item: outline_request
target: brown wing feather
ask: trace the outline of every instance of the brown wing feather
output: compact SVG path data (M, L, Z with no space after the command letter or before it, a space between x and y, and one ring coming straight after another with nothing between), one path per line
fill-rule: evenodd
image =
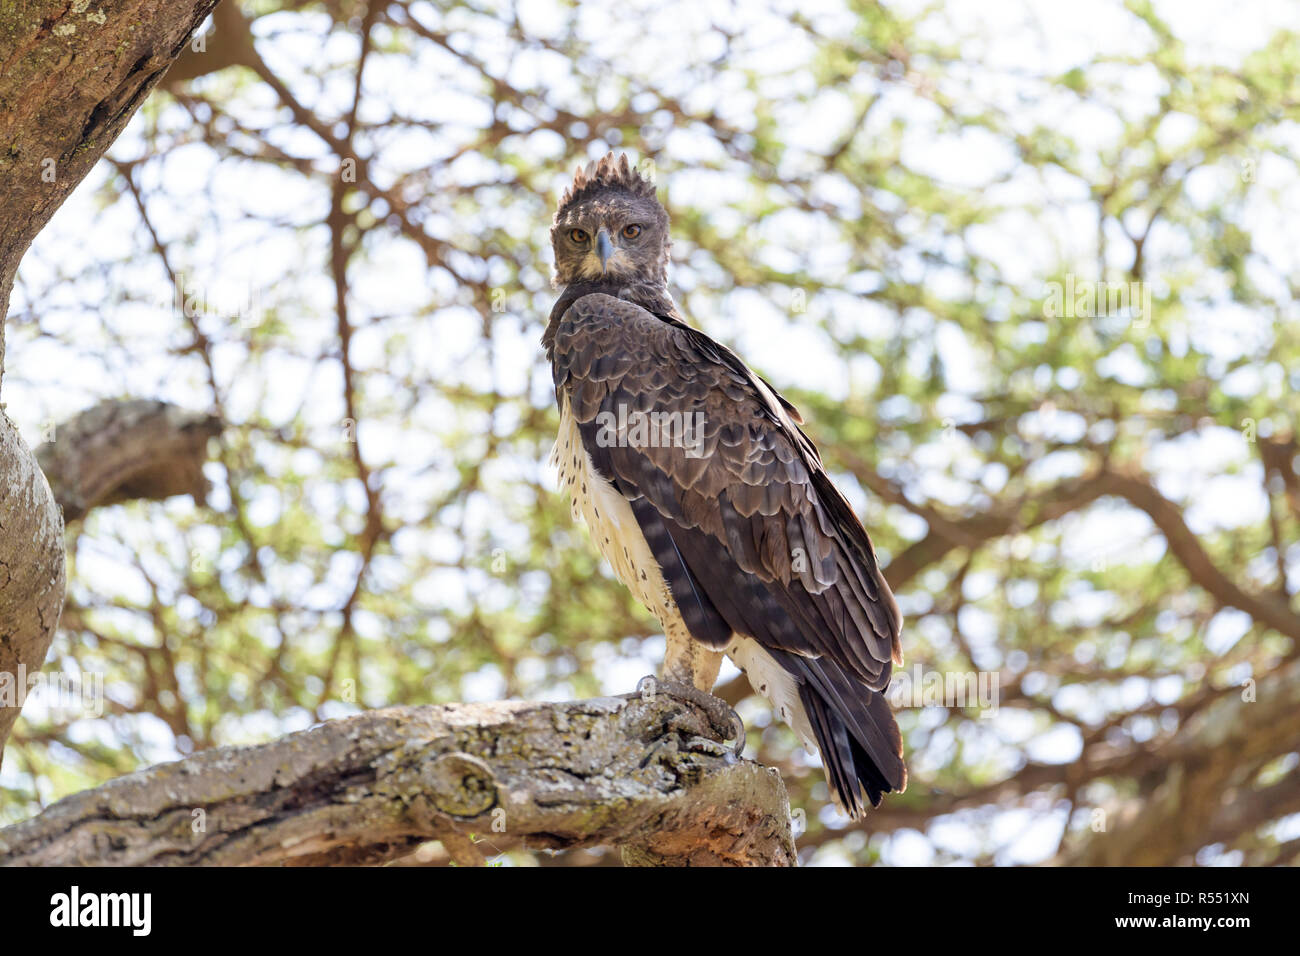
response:
M557 390L565 389L594 463L632 500L644 499L663 519L690 576L732 627L770 648L807 657L825 657L869 687L881 691L888 683L892 662L901 659L898 640L901 618L864 528L825 473L815 448L786 412L789 406L728 350L696 330L609 295L593 293L571 303L548 333ZM638 448L602 439L601 412L616 418L623 412L668 412L701 416L698 453L685 442L641 443Z

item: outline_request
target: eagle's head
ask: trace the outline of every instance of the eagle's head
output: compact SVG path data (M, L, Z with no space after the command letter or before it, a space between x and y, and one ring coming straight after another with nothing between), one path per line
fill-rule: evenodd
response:
M576 281L606 279L663 286L667 281L666 271L670 244L668 215L656 198L654 184L630 167L625 154L616 160L612 152L601 159L577 170L571 187L566 191L557 210L550 236L556 259L556 285L566 285Z

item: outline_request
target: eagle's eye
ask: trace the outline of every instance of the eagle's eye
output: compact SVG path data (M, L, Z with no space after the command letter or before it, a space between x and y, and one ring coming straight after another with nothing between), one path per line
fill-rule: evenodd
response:
M589 238L588 233L581 229L576 228L569 230L569 237L573 242L581 244L586 242Z
M636 224L629 224L622 231L623 236L628 239L635 239L641 232L641 226Z

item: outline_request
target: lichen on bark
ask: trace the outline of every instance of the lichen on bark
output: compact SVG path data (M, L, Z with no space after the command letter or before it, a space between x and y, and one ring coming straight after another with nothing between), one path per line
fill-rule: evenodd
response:
M694 706L668 696L632 696L561 703L512 702L388 708L338 720L256 747L221 748L140 772L62 800L38 816L0 832L0 865L301 865L381 863L409 857L430 841L440 841L455 862L474 866L514 847L550 850L617 844L632 865L787 866L796 863L787 794L778 773L700 741L717 741L707 716Z

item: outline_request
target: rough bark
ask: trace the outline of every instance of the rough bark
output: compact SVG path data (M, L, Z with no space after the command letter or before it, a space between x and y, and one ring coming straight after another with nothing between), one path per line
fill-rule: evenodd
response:
M0 213L0 385L5 359L3 327L18 263L42 227L119 134L218 0L44 0L12 0L0 8ZM38 671L57 625L65 589L63 527L50 486L12 423L0 409L0 672ZM0 747L17 717L17 708L0 709Z
M0 410L0 673L15 681L22 672L34 673L40 669L60 617L66 581L63 523L53 495L30 450L9 418ZM20 706L0 706L0 762L5 742L19 714Z
M332 722L257 747L217 749L130 775L61 801L34 818L0 832L0 863L8 865L267 865L376 864L411 856L422 844L438 839L454 861L475 866L513 846L552 849L619 844L629 865L794 865L787 793L777 772L735 757L717 741L706 716L693 705L662 695L562 703L502 703L390 708Z

